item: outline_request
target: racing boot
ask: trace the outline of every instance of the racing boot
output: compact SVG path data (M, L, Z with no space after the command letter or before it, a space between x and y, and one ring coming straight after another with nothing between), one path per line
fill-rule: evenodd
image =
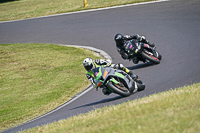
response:
M153 43L148 42L149 46L152 46L150 47L155 48L155 44Z
M130 70L124 66L122 65L124 64L122 64L118 63L120 64L115 64L113 67L116 69L122 70L128 74L132 77L132 75L136 75L133 73L134 72Z
M109 95L112 93L111 91L104 87L102 90L103 94L108 96Z
M129 71L129 73L128 73L134 81L138 79L139 78L135 73L134 75L133 71Z
M139 61L137 57L136 56L134 57L133 58L132 60L134 64L138 64Z

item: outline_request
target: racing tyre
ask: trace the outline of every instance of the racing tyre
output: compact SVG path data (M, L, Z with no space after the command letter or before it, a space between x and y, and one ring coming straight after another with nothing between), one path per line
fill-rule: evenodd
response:
M156 57L148 54L144 52L141 52L142 57L150 61L151 62L156 63L154 64L159 64L160 62L160 60Z
M158 52L156 50L156 55L159 60L163 59L162 58L162 55Z
M136 79L135 82L137 83L138 89L137 91L143 91L145 89L145 85L140 79Z
M107 85L107 87L113 91L115 93L120 95L124 97L130 96L131 93L130 92L123 84L118 85L120 84L116 84L112 82L108 82Z

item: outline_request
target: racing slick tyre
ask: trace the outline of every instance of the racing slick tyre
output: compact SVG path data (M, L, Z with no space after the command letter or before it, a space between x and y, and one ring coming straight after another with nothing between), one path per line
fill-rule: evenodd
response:
M160 62L160 60L156 57L146 53L147 52L141 52L142 57L150 61L151 62L156 63L154 64L159 64Z
M124 97L130 96L131 94L129 90L122 84L118 85L120 84L116 84L112 82L108 82L107 85L107 87L113 91L115 93L120 95Z
M145 85L140 79L136 79L135 81L137 84L138 90L136 91L143 91L145 89Z

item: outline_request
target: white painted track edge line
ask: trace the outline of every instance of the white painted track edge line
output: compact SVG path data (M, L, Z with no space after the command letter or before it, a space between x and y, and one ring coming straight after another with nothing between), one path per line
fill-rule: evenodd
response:
M47 113L40 116L32 120L27 122L28 123L32 122L46 116L54 112L55 112L61 108L62 108L67 105L71 103L82 96L83 95L89 91L93 89L92 88L94 87L90 86L88 88L81 93L79 94L81 95L76 96L76 97L71 99L65 103L61 105ZM24 124L26 124L25 122Z
M75 12L71 12L59 14L45 16L30 18L24 19L14 20L8 21L4 21L0 22L0 24L2 23L6 23L13 22L22 21L36 19L42 18L53 17L57 16L66 15L74 14L83 13L97 11L112 9L126 7L140 5L149 4L161 2L171 1L169 0L156 0L158 1L153 1L138 3L131 4L125 5L117 6L102 8L94 9L79 11Z
M55 112L60 109L76 100L88 92L93 89L92 85L89 85L86 89L81 92L77 94L72 97L71 98L71 99L63 104L52 110L46 113L31 120L27 122L22 124L8 129L3 131L4 132L9 130L13 128L19 127L26 124L30 123L37 120L50 114ZM88 46L70 45L64 44L63 44L54 44L57 45L66 46L75 47L87 49L91 50L91 51L99 53L101 56L107 59L110 59L112 62L112 59L107 53L102 50L92 47Z

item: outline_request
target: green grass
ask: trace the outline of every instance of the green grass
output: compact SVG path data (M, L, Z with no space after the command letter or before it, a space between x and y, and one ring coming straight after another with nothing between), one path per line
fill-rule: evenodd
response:
M1 44L0 49L0 131L20 124L30 120L53 109L67 101L74 95L86 88L90 84L85 76L85 71L82 66L82 62L85 57L97 57L87 50L80 49L49 44ZM74 132L78 133L91 132L118 132L122 133L133 132L142 133L146 132L151 133L159 132L166 133L172 132L183 133L195 133L200 130L200 83L190 86L154 95L140 99L113 106L103 108L92 111L90 113L77 116L51 124L31 129L24 132L45 132L49 133L53 132ZM89 5L86 9L83 6L83 0L22 0L14 1L10 2L0 3L0 21L5 21L29 18L57 14L83 10L127 4L149 1L153 0L87 0Z
M119 5L136 3L149 1L153 1L151 0L87 0L87 2L89 6L85 8L84 7L83 0L17 0L19 1L14 1L2 3L0 3L0 21L5 21L23 19L35 17L50 15L64 13L83 10L99 8L103 7L107 7Z
M41 132L46 133L83 133L196 133L200 131L200 101L199 103L200 95L200 83L185 87L153 95L140 99L123 103L119 105L106 107L92 111L88 113L72 117L71 118L47 125L30 129L23 132L25 133L37 133Z
M89 83L85 75L85 70L82 64L84 58L89 57L98 57L88 50L77 48L56 45L50 44L1 44L0 47L0 115L0 131L10 127L15 126L23 122L27 121L45 113L53 109L69 100L73 96L87 87Z

